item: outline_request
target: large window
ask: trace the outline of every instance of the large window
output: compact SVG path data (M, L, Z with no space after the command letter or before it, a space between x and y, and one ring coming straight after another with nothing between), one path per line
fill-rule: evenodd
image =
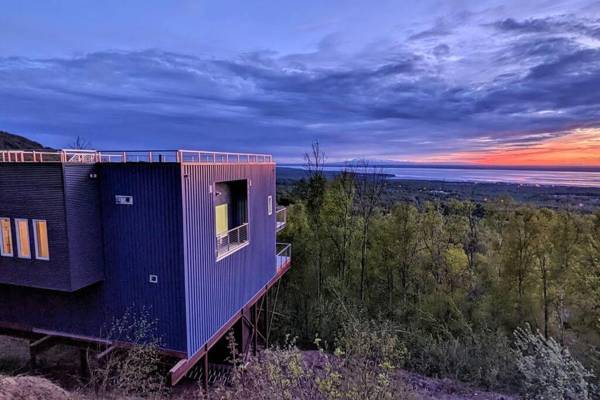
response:
M216 240L217 260L221 259L246 246L249 242L248 215L248 185L246 180L235 180L237 181L220 182L215 184L215 218Z
M29 234L28 219L15 219L16 230L17 236L17 249L19 258L31 258L31 252Z
M0 218L0 256L13 256L13 247L11 227L11 222L10 218Z
M33 220L34 235L34 239L36 259L43 260L49 260L49 250L47 228L47 222L44 220L37 220Z

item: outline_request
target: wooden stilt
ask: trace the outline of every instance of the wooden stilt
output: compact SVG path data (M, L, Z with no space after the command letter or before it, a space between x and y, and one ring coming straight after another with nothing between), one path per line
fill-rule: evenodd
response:
M209 379L209 369L208 356L208 352L207 352L204 357L204 361L203 370L204 371L203 378L203 387L208 397Z
M90 373L89 369L88 358L88 354L87 349L79 349L80 365L80 374L83 379L85 379L89 378Z

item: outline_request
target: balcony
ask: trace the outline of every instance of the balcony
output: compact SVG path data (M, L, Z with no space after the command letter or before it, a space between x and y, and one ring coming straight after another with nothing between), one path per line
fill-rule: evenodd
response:
M278 232L285 228L287 221L287 211L286 207L278 206L276 212L276 231Z
M285 243L277 243L276 262L277 271L287 268L291 263L292 251L291 244Z
M221 234L217 234L216 239L216 243L217 261L218 261L241 249L249 244L248 235L248 223L245 223Z

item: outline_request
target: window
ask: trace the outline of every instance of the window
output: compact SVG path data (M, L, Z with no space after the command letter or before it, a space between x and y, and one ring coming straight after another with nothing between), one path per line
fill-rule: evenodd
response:
M30 240L29 238L28 219L15 219L16 230L17 236L17 242L18 258L31 258Z
M33 220L34 234L34 239L36 259L43 260L49 260L49 250L47 228L47 222L44 220Z
M249 244L248 211L248 184L247 180L237 180L235 181L219 182L215 183L214 197L215 215L216 243L216 257L217 261L241 249Z
M5 256L13 256L13 248L11 226L11 220L8 218L0 218L0 255Z
M216 214L216 232L217 236L221 235L226 234L229 229L228 214L228 204L222 204L216 206L215 210Z
M270 194L268 197L268 215L272 215L273 211L273 198Z

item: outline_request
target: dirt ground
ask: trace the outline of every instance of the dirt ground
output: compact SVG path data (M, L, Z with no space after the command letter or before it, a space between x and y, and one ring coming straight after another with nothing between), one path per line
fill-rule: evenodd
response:
M84 395L75 394L82 385L79 375L79 352L75 349L62 346L56 346L39 358L39 368L33 372L28 369L29 354L27 341L0 336L0 400L24 400L29 399L38 400L61 400L86 399ZM397 375L397 379L412 389L425 400L518 400L516 396L483 391L449 379L436 379L401 370ZM198 386L191 381L177 386L169 397L173 399L185 399L194 398ZM311 352L306 352L306 358L311 359Z

